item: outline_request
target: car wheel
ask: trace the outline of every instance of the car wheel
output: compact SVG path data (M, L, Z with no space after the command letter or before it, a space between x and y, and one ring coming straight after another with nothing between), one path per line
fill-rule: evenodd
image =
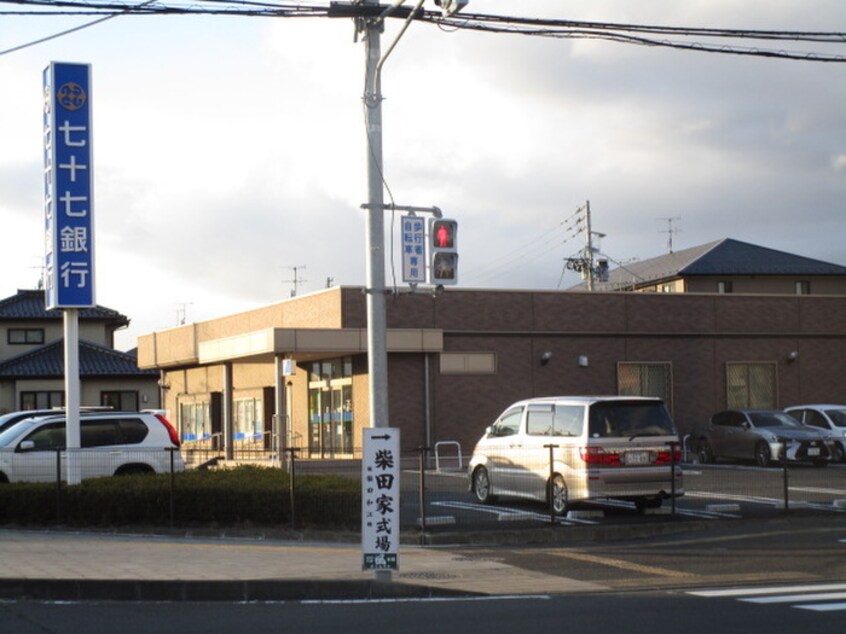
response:
M754 454L755 461L758 466L763 467L768 466L771 460L771 452L769 444L764 441L762 441L756 444Z
M635 500L635 505L638 512L643 513L647 509L656 509L662 506L663 499L660 497L643 497Z
M699 442L698 447L698 452L699 462L703 464L709 464L714 462L714 456L713 451L708 441L703 439Z
M844 450L844 446L839 443L835 443L832 452L832 462L843 462L846 457L846 450Z
M488 472L485 467L478 467L473 474L473 489L478 501L484 504L489 504L494 502L496 498L491 493L490 480Z
M153 468L148 465L136 464L131 465L125 465L116 470L114 474L116 476L124 476L144 474L154 474L155 472Z
M559 474L554 474L552 480L551 493L552 499L551 504L554 515L562 515L566 513L569 507L569 500L568 491L565 479Z

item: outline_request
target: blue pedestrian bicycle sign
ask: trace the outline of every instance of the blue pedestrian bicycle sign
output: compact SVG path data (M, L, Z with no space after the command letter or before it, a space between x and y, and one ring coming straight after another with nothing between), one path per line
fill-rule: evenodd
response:
M90 65L52 62L44 71L44 147L45 288L47 309L91 307L95 305L94 283L93 194L92 134Z

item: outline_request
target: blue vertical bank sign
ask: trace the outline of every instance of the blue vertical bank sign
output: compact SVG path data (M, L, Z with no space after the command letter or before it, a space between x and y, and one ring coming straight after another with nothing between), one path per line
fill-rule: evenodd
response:
M45 243L45 287L47 308L81 308L95 306L94 281L92 123L91 110L91 65L53 62L44 70L44 137L45 185L44 189Z

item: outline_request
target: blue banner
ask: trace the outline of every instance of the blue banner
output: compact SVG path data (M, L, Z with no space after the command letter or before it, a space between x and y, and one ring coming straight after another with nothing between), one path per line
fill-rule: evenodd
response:
M94 281L93 192L92 133L90 64L53 63L44 70L44 131L45 197L44 206L45 228L45 301L47 309L91 307L95 305Z

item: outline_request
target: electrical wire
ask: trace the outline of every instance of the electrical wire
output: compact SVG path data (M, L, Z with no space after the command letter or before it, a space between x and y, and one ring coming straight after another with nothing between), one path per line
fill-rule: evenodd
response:
M722 54L820 62L846 62L846 55L810 51L804 52L739 46L735 43L740 40L842 44L846 43L846 32L819 32L691 27L530 18L525 17L462 13L447 18L435 11L421 11L409 17L407 13L398 12L388 17L431 23L443 30L468 30L562 39L596 39L625 44ZM155 1L136 5L106 0L0 0L0 3L37 7L34 11L0 12L0 15L27 15L32 16L69 15L68 8L88 14L106 13L109 18L124 15L205 14L263 17L376 17L375 11L381 11L380 6L344 3L314 4L262 2L255 0L200 0L191 4L180 4ZM60 33L13 49L17 50L67 34ZM699 38L694 42L683 38ZM66 9L57 12L57 6Z

